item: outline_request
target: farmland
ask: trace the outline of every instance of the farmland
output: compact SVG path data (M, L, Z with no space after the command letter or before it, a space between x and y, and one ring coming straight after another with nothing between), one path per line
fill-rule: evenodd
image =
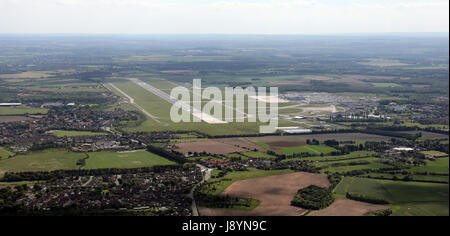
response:
M253 178L245 180L237 181L230 185L222 194L223 195L254 199L258 199L261 203L259 206L252 210L248 211L237 211L218 209L214 209L200 208L202 215L217 216L219 215L224 216L280 216L297 216L305 214L305 210L290 205L290 202L293 198L298 190L309 185L315 185L327 187L329 184L325 175L321 175L297 172L297 173L288 174L265 177ZM283 185L277 185L273 183L283 183Z
M190 198L194 198L202 215L367 215L376 210L392 209L392 215L448 215L449 152L448 147L448 35L430 34L422 37L402 36L252 36L130 36L126 38L106 36L29 37L0 35L0 120L0 174L5 182L1 186L40 185L36 188L20 189L24 194L16 201L8 201L8 207L26 206L39 210L55 207L75 207L98 211L123 209L150 208L130 214L146 214L188 216L196 213ZM193 79L202 79L202 93L216 89L223 95L214 103L223 114L231 109L226 102L239 103L224 96L226 88L276 87L279 93L276 97L278 108L277 131L272 134L260 134L260 127L268 122L249 122L251 107L235 108L233 118L243 113L245 122L238 122L228 118L220 122L200 113L202 122L173 122L170 113L174 100L167 97L175 87L185 87L194 102ZM290 201L309 184L334 187L335 202L323 210L311 211L291 206ZM265 94L245 95L243 100L260 101L262 105L268 105ZM213 98L207 94L199 101L204 109ZM386 199L390 204L374 205L370 198ZM351 196L346 193L366 194L368 198ZM0 216L5 201L0 200Z
M307 146L291 147L281 147L280 150L283 153L287 155L291 155L295 153L301 153L320 154L327 154L337 150L336 149L329 147L321 145L320 146L310 145L305 145Z
M424 183L380 180L374 180L359 178L348 178L346 177L338 186L335 190L336 195L344 195L348 192L364 194L369 196L387 200L391 202L394 215L448 215L448 184L442 184Z
M58 137L62 137L67 136L67 137L76 136L91 136L102 135L106 135L106 133L95 132L83 131L69 131L57 130L59 131L54 131L53 134Z
M2 147L0 147L0 158L1 156L3 160L3 158L8 158L8 157L13 155L13 153L9 151Z
M9 115L7 116L16 115L35 114L46 114L48 110L49 109L37 108L26 107L20 106L22 107L0 107L0 115L4 116Z

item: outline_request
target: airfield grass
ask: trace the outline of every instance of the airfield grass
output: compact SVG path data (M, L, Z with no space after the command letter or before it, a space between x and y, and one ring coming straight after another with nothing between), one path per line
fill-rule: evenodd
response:
M197 131L211 135L229 135L252 134L258 134L260 126L267 124L256 122L230 122L226 124L209 124L204 122L196 123L191 122L187 123L174 123L171 121L170 114L171 104L163 100L157 96L135 84L131 82L114 82L114 84L126 93L134 98L135 102L157 118L162 123L158 123L147 117L137 126L130 124L126 124L122 129L128 132L137 132L168 131ZM280 120L279 122L279 126L292 126L293 122ZM170 85L164 84L165 88Z
M102 135L106 135L108 134L103 132L99 132L81 131L67 131L59 130L55 132L54 131L54 135L58 137L64 137L85 136L91 136Z
M86 161L86 166L83 167L83 169L92 169L115 168L133 168L146 167L168 165L175 165L175 163L145 150L140 150L132 152L110 152L106 151L100 152L89 153L89 157Z
M342 182L338 185L334 191L335 194L339 196L345 196L346 192L358 193L370 197L384 199L390 202L392 206L393 215L403 215L426 216L432 215L439 216L449 216L448 184L423 183L415 182L394 181L386 180L376 180L354 177L345 177Z
M0 160L6 158L10 157L8 156L12 156L15 154L11 152L2 147L0 147Z
M0 107L0 115L16 115L35 114L46 114L48 111L48 109L38 108L33 108L24 106L20 106L18 107Z

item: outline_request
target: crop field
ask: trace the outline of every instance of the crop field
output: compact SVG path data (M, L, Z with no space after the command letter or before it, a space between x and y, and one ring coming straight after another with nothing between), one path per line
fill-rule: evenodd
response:
M401 85L394 83L372 83L373 86L376 87L382 88L391 87L402 87Z
M437 151L422 151L421 153L425 154L428 157L433 157L431 158L440 157L444 157L449 155L446 153L441 152Z
M363 202L355 201L348 199L343 198L339 198L331 205L327 208L322 210L317 211L313 211L307 215L310 216L365 216L375 211L385 210L390 208L389 206L372 204Z
M449 157L445 157L447 158L440 158L434 161L428 160L424 161L426 162L426 165L422 166L416 166L412 167L410 171L413 172L425 172L434 173L449 174Z
M244 152L246 153L241 153L245 156L251 158L262 158L271 159L275 158L275 157L268 154L264 152Z
M53 134L58 137L63 137L68 136L66 137L81 136L92 136L103 135L107 135L107 133L98 132L80 131L67 131L60 130L53 132Z
M5 158L9 158L7 157L14 155L13 153L9 151L2 147L0 147L0 155L1 159L0 160Z
M362 177L376 178L385 179L393 179L402 180L406 178L410 181L423 182L432 182L449 183L449 176L447 175L434 175L436 174L430 175L422 175L416 174L413 172L406 171L406 174L381 173L373 173L361 175L359 176Z
M323 173L343 173L351 171L369 169L375 169L388 168L392 168L392 166L380 162L380 161L375 160L371 162L369 163L371 164L355 165L344 166L334 167L330 167L319 170ZM353 161L357 161L359 160L355 160Z
M255 169L250 167L248 171L243 171L233 172L227 173L225 177L220 178L216 179L212 179L208 180L211 181L217 182L215 186L214 194L218 195L222 193L229 186L233 183L237 181L249 179L265 177L270 176L294 173L294 171L288 169L282 170L270 170L268 171ZM213 173L213 175L215 174L217 173Z
M215 141L201 141L199 142L180 143L176 144L176 150L180 152L185 154L192 153L201 153L203 152L213 154L226 154L231 153L242 152L246 151L246 150L240 147L239 147L224 143Z
M345 177L343 181L339 184L335 190L335 193L339 196L343 196L348 192L362 194L371 197L383 199L390 201L395 215L449 215L448 207L449 205L448 196L448 184L423 183L415 182L392 181L386 180L375 180L353 177Z
M0 107L0 115L4 116L5 115L16 115L35 114L45 114L49 111L47 109L39 108L34 108L23 106L19 106L21 107Z
M91 169L114 168L131 168L146 167L166 165L172 165L177 164L152 153L148 152L144 150L139 151L123 152L106 152L108 151L89 153L89 157L86 161L86 166L83 167L83 169Z
M235 197L260 200L261 204L253 210L247 211L242 211L215 209L201 208L200 211L204 216L301 216L307 211L297 207L291 206L291 201L299 189L307 187L311 185L326 187L330 185L326 175L315 174L300 172L295 173L263 177L237 181L231 184L222 194ZM278 183L284 183L281 185Z
M329 134L310 134L291 136L272 136L260 137L248 138L250 141L262 143L279 142L299 142L307 144L306 143L307 138L311 140L315 139L322 142L324 141L333 139L340 142L343 141L383 141L391 139L389 137L376 135L359 133L344 133L340 134L336 133Z
M48 72L44 71L27 71L29 72L24 72L16 74L6 74L0 75L0 78L9 79L31 79L46 78L51 76L52 75Z
M372 66L379 67L389 67L404 66L408 66L408 64L399 62L398 60L393 60L377 58L373 58L371 59L370 59L365 62L361 62L360 64Z
M314 164L315 166L323 168L324 167L332 166L334 164L343 164L343 165L357 161L363 161L372 163L376 163L379 162L380 159L379 158L371 157L366 157L368 158L364 158L345 160L340 160L324 162L321 162ZM365 165L359 165L362 166L368 166L369 164ZM356 165L354 166L359 166L357 165Z
M26 121L30 121L35 120L35 119L25 116L0 116L0 123L8 123L13 122Z
M357 157L363 158L370 157L376 154L375 152L363 151L354 151L356 152L351 152L350 154L338 156L316 156L312 157L292 158L283 160L283 162L290 161L302 160L315 161L338 161L343 159L354 158L359 158ZM358 160L360 159L356 159L354 160Z
M338 150L335 149L324 145L305 145L307 146L289 147L280 147L280 149L279 149L282 153L287 155L291 155L295 153L301 153L320 154L327 154Z

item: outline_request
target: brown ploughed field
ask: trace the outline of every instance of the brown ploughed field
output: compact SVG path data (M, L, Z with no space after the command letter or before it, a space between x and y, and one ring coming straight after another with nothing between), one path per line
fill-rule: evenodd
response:
M378 205L350 200L351 199L340 198L335 201L332 205L325 209L311 212L308 216L364 216L376 211L389 209L390 207L382 205Z
M243 198L250 198L259 200L261 203L258 207L252 210L248 211L226 210L218 209L200 208L201 215L206 216L300 216L306 213L306 210L297 207L291 206L291 202L298 191L300 189L313 185L324 187L331 186L326 175L301 172L296 173L272 176L238 181L229 186L222 194L232 196Z

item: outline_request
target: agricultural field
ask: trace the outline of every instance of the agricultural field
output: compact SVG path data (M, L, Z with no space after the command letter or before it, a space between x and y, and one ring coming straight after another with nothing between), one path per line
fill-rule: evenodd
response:
M435 160L431 161L432 160L426 160L426 165L420 166L416 166L412 167L410 171L413 172L425 172L432 173L449 174L449 157L445 157L447 158L439 158Z
M366 216L373 212L383 210L389 209L389 206L379 205L366 203L342 198L338 198L332 205L325 209L311 212L306 216Z
M288 147L276 146L279 147L280 152L287 155L291 155L295 153L301 153L318 154L322 154L326 155L337 150L333 148L323 145L306 145L304 146L292 147Z
M86 161L86 165L81 168L85 169L92 169L115 168L131 168L146 167L157 166L172 165L177 164L159 156L144 150L139 151L121 152L105 152L107 151L99 152L89 153L89 157Z
M400 62L397 60L391 60L379 58L371 58L365 62L361 62L360 64L365 65L379 67L393 67L404 66L408 66L408 64Z
M291 205L291 201L299 189L312 185L328 187L329 183L326 175L315 174L300 172L297 173L283 174L265 177L253 178L234 182L223 191L221 195L252 199L256 199L261 202L259 206L251 210L243 211L228 210L218 209L200 208L201 214L205 216L301 216L307 211L305 210ZM284 183L281 185L277 184L279 183Z
M421 183L415 182L392 181L386 180L375 180L353 177L345 177L344 179L337 187L334 191L338 196L344 196L348 192L361 194L375 198L384 199L391 202L393 213L393 215L449 215L448 207L449 205L448 196L448 184Z
M370 157L375 155L376 154L375 152L363 151L356 151L350 153L346 155L336 156L317 156L309 157L295 158L291 158L283 160L283 162L290 161L298 161L296 160L303 161L301 160L310 161L314 161L318 162L323 161L329 162L327 161L338 161L343 159L354 158L358 158L354 160L359 160L359 158L364 158Z
M226 174L226 176L217 179L215 178L210 179L210 181L217 182L215 181L219 182L215 185L215 189L213 194L217 195L222 193L229 186L233 183L237 181L256 178L278 175L293 173L294 171L286 169L287 170L269 170L271 171L259 170L251 168L247 171L245 171L231 172ZM218 173L213 173L213 176L217 174Z
M382 88L391 87L402 87L401 85L394 83L372 83L373 86L376 87Z
M393 166L382 163L382 162L372 158L369 164L355 165L342 166L334 167L330 166L326 168L320 170L322 174L323 173L343 173L358 170L372 169L374 170L384 168L393 168L391 167ZM353 161L357 161L359 160L355 160Z
M29 72L24 72L16 74L4 74L0 75L0 78L7 79L32 79L47 78L51 76L50 72L42 71L27 71Z
M22 199L9 203L45 209L54 207L51 199L64 204L69 199L84 199L74 205L82 209L97 209L104 200L120 196L127 200L114 205L114 209L143 207L148 200L152 214L196 215L186 195L192 189L194 201L199 189L209 191L196 204L201 207L225 207L220 209L200 209L201 215L367 215L376 210L392 209L394 215L448 215L449 158L448 154L449 102L448 75L448 34L431 34L417 37L406 34L401 36L300 36L153 36L126 37L96 36L59 37L49 36L0 36L0 103L24 104L17 107L0 107L0 178L6 172L17 172L9 181L31 180L27 182L12 182L8 185L32 183L42 177L36 175L26 176L18 172L62 170L50 181L39 181L50 191L39 193L47 200L35 198L39 190L27 189ZM276 87L279 93L276 97L279 109L277 131L273 134L260 134L260 128L268 122L237 122L208 116L196 111L202 122L173 122L170 113L174 99L168 96L173 88L183 85L193 99L193 79L202 79L202 92L213 86L223 94L215 103L222 114L233 109L235 119L240 112L246 119L255 117L249 105L235 109L229 107L224 93L227 88ZM291 206L290 202L300 189L315 184L325 187L336 184L341 176L343 181L334 189L335 203L320 211L309 211ZM143 170L106 170L110 168L135 168L165 165L166 178L151 178L138 184L129 173ZM371 197L386 199L391 204L375 205L346 199L346 192L366 194ZM66 180L64 176L92 185L81 195L57 183ZM101 181L89 181L94 169L114 182L108 186ZM268 106L267 95L244 96L244 101L258 101ZM199 103L204 107L212 101L205 96ZM212 170L212 178L201 183L202 171L206 180ZM125 181L116 184L119 171ZM160 176L149 171L142 176ZM101 194L86 191L102 189ZM5 201L0 200L0 215ZM183 187L183 193L172 193ZM137 191L144 200L136 199ZM79 170L75 178L72 170ZM9 184L0 182L0 188ZM235 199L224 197L231 194Z
M2 147L0 147L0 155L1 159L0 160L3 159L7 158L14 155L15 154L11 152Z
M48 111L48 109L40 108L34 108L23 106L19 106L21 107L0 107L0 116L8 116L17 115L36 114L46 114Z
M82 136L92 136L103 135L107 135L107 133L99 132L80 131L69 131L57 130L59 131L54 131L52 132L55 136L60 137L65 137Z

